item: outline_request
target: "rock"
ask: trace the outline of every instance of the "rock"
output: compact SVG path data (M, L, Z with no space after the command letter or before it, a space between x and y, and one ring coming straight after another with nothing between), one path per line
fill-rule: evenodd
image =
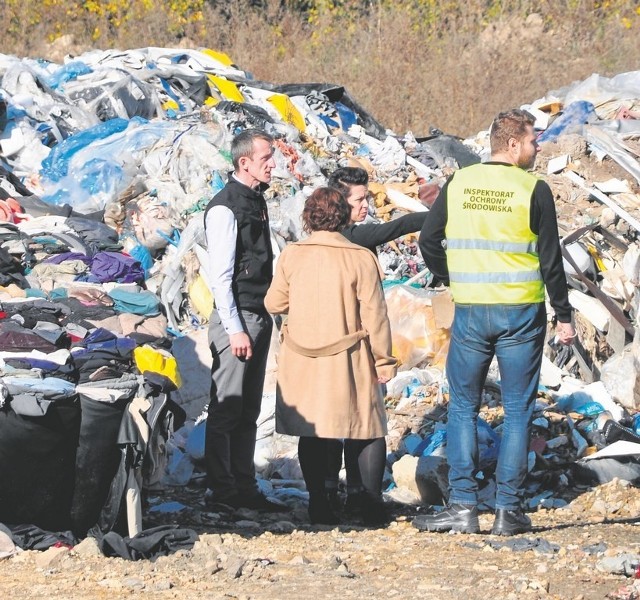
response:
M351 572L350 572L346 564L342 563L337 567L336 572L339 575L343 577L350 578L354 578L355 576L356 575Z
M621 352L615 354L604 363L601 370L600 378L605 387L612 397L623 406L631 410L638 410L640 407L640 393L636 393L636 386L640 390L640 375L638 371L638 364L633 349L634 344L630 344Z
M223 540L219 534L202 534L195 543L191 552L195 555L201 555L218 554L222 552Z
M540 590L548 593L550 585L548 580L533 580L529 582L529 588L530 588L534 590Z
M294 565L309 564L312 562L306 557L302 555L297 555L291 559L288 564Z
M601 516L605 516L608 514L607 505L604 500L598 499L593 503L591 507L591 511L597 515Z
M256 521L250 520L240 520L236 522L235 521L235 525L240 528L246 529L251 528L256 528L256 529L260 528L260 524Z
M4 531L0 528L0 559L12 556L17 553L21 551L21 549L17 548L9 534Z
M167 580L163 580L157 582L153 584L152 589L155 591L166 591L172 589L173 585L171 581Z
M78 544L73 548L73 552L79 556L84 557L102 557L103 555L99 548L97 541L91 537L87 537Z
M134 577L126 577L122 582L122 587L138 590L144 589L145 583L140 578Z
M224 567L227 573L228 577L232 579L238 578L242 575L244 564L245 566L246 560L239 557L229 557Z
M620 555L612 557L605 557L598 561L595 566L600 571L616 574L622 574L628 576L634 576L637 565L640 564L640 556L629 553L625 553Z
M543 574L548 572L548 567L547 565L542 563L543 564L539 564L536 568L536 573Z
M40 554L36 551L23 551L19 548L20 552L14 555L11 559L12 564L18 564L30 562L33 556L37 556Z
M223 568L220 560L213 560L212 561L208 561L205 565L205 569L209 574L213 575L219 572L224 569Z
M107 578L98 582L99 586L114 589L122 589L123 587L122 581L118 579L114 578Z
M270 532L277 533L292 533L296 529L296 525L289 521L277 521L270 526Z
M51 547L37 556L36 557L36 567L40 569L48 569L57 566L69 552L69 548L65 547Z
M73 35L69 34L64 34L54 40L49 46L48 59L54 62L62 62L66 56L72 56L81 54L84 50L76 41Z
M611 227L615 224L616 218L616 214L612 208L608 207L604 207L601 214L600 219L600 225L605 228Z
M444 457L436 456L416 457L405 455L393 465L393 475L397 486L408 490L420 498L424 504L437 505L444 504L448 486L448 466Z

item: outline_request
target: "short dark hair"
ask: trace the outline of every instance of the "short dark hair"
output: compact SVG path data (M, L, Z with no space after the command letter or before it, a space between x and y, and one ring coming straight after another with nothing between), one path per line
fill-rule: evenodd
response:
M351 186L362 185L367 186L369 181L368 173L365 169L358 167L342 167L335 170L328 178L328 186L337 189L345 198L349 196Z
M494 120L490 129L490 144L492 153L502 152L508 149L508 140L514 138L520 141L527 131L527 126L533 126L535 122L535 117L530 113L521 109L512 109L508 111L499 113Z
M274 140L273 137L268 134L264 131L259 129L246 129L235 136L231 143L231 153L234 169L238 169L240 159L244 157L252 157L254 152L254 139L262 139L272 144Z
M343 196L338 190L328 187L319 187L306 200L302 215L303 229L308 233L319 231L329 231L331 232L340 231L346 227L350 220L351 208Z

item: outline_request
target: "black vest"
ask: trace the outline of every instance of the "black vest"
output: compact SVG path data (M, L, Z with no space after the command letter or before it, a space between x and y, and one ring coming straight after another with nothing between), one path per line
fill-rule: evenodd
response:
M232 211L237 222L236 250L232 288L236 304L239 310L246 310L254 312L265 312L264 298L271 282L273 274L273 253L270 240L270 233L267 206L261 191L252 189L230 176L227 184L209 203L205 211L204 218L206 224L207 214L212 206L225 206ZM208 242L214 243L215 239Z

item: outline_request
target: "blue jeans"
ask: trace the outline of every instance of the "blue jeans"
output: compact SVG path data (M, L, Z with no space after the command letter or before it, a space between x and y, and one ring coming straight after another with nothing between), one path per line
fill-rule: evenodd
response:
M520 509L526 472L531 420L537 393L546 327L545 303L514 305L456 304L450 346L446 365L450 391L447 431L447 458L449 466L450 503L476 506L478 486L474 476L478 468L477 420L486 376L494 354L497 358L500 374L504 421L496 474L496 509Z

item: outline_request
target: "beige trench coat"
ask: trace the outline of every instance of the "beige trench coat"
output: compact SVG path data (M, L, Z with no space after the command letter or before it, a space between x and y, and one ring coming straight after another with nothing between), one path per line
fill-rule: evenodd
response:
M380 278L382 274L376 258L369 250L348 241L339 232L315 232L305 240L286 247L279 258L274 279L265 299L265 307L273 314L288 314L287 322L282 331L282 341L278 358L278 390L276 408L276 431L287 435L335 438L370 439L386 435L386 418L378 376L392 377L396 370L396 360L391 354L391 332Z

